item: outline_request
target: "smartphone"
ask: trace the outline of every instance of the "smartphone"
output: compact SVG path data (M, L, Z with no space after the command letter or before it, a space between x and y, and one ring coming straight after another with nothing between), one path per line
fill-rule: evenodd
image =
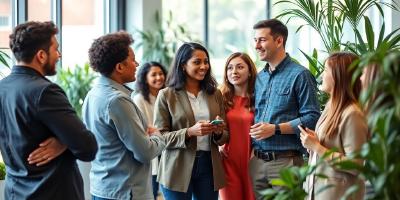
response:
M299 125L302 129L306 130L306 126L302 125L304 124L299 124Z
M212 120L210 123L214 125L218 125L224 122L223 120L215 119L216 120Z

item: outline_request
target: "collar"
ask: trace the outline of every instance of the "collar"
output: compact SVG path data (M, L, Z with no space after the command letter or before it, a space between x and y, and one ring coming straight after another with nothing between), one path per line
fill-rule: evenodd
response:
M98 80L98 84L103 85L110 86L115 89L123 92L129 96L130 96L133 90L126 86L118 83L115 81L105 76L101 75Z
M30 67L21 65L16 65L12 67L11 73L16 74L26 74L34 76L40 77L48 81L51 81L49 80L39 72L36 70Z
M280 70L281 72L290 61L291 63L291 58L289 54L287 53L286 52L286 57L278 64L275 70L271 73L269 71L269 67L270 67L269 63L266 64L263 70L265 72L267 72L271 74L275 74L279 72Z

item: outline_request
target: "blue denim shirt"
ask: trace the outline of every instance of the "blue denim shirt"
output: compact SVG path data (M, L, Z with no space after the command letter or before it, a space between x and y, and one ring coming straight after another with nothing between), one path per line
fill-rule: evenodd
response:
M147 122L137 107L132 101L130 97L131 91L124 86L102 75L88 94L84 102L83 109L83 119L85 124L94 134L97 140L99 149L97 153L90 172L90 190L93 195L104 198L115 199L130 199L130 195L135 199L153 199L151 180L151 172L150 161L161 153L165 146L165 141L160 134L154 134L150 137L146 134L147 126Z
M315 79L308 69L292 61L289 55L277 66L276 70L270 73L268 63L265 68L258 73L255 88L255 123L264 122L275 124L289 122L296 134L285 134L277 135L258 141L252 139L252 144L255 149L271 151L292 150L298 150L304 153L304 149L299 138L300 131L297 126L301 123L310 129L314 129L320 114L320 109L317 97L317 88Z

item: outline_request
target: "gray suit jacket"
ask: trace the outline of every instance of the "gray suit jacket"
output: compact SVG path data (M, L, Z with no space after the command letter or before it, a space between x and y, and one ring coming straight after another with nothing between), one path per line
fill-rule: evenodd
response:
M186 90L177 90L170 88L165 88L159 92L155 105L154 122L155 127L159 128L161 132L166 139L166 148L163 152L161 157L157 180L165 187L174 191L187 192L189 184L196 153L197 145L197 140L195 136L186 140L185 136L187 129L196 123L192 109L187 95ZM218 141L212 139L210 144L213 167L214 185L214 191L224 187L225 183L225 174L223 169L221 156L218 150L218 146L227 142L229 138L227 130ZM208 109L210 113L210 120L214 119L218 115L225 120L225 112L223 105L222 95L218 89L213 95L207 95L207 99Z
M310 176L306 183L309 190L309 199L339 199L343 196L347 189L354 185L359 185L359 190L352 195L349 199L363 199L364 191L364 181L358 177L358 172L353 170L341 170L327 163L335 158L337 162L350 159L349 154L359 151L363 144L367 142L368 134L368 129L364 114L358 105L353 104L347 107L341 115L340 121L337 134L331 138L329 138L322 132L324 125L330 122L324 122L323 120L326 115L326 111L323 112L320 119L317 124L316 130L319 139L324 147L330 149L337 148L336 152L327 157L323 163L317 168L315 173L327 176L327 178L318 178L314 174ZM352 161L362 165L364 160L356 159L352 159ZM333 186L318 193L321 188L328 185ZM310 162L313 155L311 151ZM314 155L317 156L317 160L319 159L318 155ZM310 195L313 191L314 195Z

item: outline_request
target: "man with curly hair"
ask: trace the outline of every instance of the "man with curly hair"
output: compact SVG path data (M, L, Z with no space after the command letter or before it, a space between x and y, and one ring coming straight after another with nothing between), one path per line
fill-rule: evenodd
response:
M130 45L134 42L129 34L124 31L105 35L95 40L89 50L89 56L90 64L93 69L101 74L97 82L85 98L82 111L84 122L90 130L94 133L99 145L99 151L96 158L93 162L90 174L91 192L93 199L132 199L151 200L154 198L152 193L150 161L159 155L166 145L164 139L161 135L155 128L146 126L148 124L138 108L132 101L130 97L131 93L130 89L123 85L135 80L135 74L138 64L135 59L135 55Z
M63 90L57 85L48 80L45 76L54 75L56 71L56 64L61 55L58 49L58 43L55 36L58 31L53 22L29 22L17 25L10 36L10 47L17 61L9 76L0 81L0 147L7 170L5 185L5 199L10 200L31 199L84 200L83 182L76 163L76 159L90 161L94 159L97 149L97 144L94 136L83 124L70 104Z

